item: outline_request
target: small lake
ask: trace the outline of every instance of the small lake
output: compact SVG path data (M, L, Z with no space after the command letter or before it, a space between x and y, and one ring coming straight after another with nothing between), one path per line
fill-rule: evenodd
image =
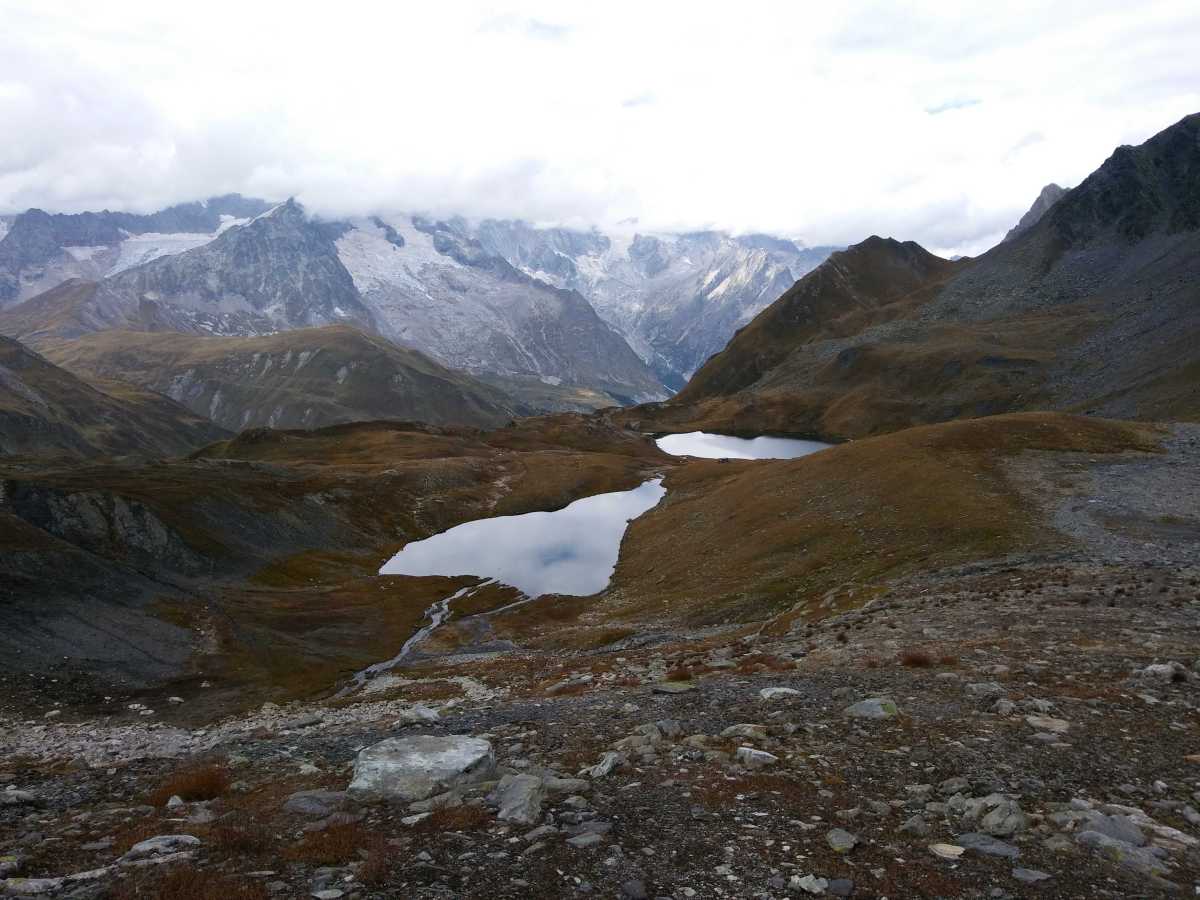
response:
M807 455L832 446L823 442L762 436L750 439L703 432L692 432L665 436L655 441L659 448L667 453L678 456L689 456L707 458L756 459L791 459Z
M630 520L653 508L666 493L659 479L653 479L632 490L602 494L580 499L557 511L488 518L463 524L426 539L408 544L382 567L379 574L417 576L475 575L515 587L531 599L546 594L589 595L605 589L615 567L620 545Z

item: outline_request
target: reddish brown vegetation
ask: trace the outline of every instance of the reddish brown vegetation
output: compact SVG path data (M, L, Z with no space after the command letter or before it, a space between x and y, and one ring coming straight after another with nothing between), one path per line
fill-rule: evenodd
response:
M311 865L324 866L341 865L359 858L359 849L369 852L382 846L381 839L358 824L332 825L322 831L308 833L298 842L287 849L284 854L286 858Z
M140 873L118 884L110 896L115 900L209 900L267 900L269 894L263 884L240 879L231 878L189 867L174 867L164 872L158 871Z
M912 668L926 668L933 667L935 663L934 657L929 652L919 649L909 648L898 653L898 660L904 666Z
M461 805L454 807L442 807L433 811L430 816L417 825L417 830L436 832L474 830L486 827L491 824L492 819L487 810L481 806Z
M228 790L231 780L228 771L222 766L211 763L195 765L172 774L148 796L148 802L155 806L165 806L172 796L178 796L186 802L211 800L222 795Z

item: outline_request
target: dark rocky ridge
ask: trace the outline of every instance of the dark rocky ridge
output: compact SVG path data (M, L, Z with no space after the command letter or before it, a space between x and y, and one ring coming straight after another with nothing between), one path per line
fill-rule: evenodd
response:
M193 413L162 395L121 384L89 383L56 366L15 340L0 336L0 456L67 456L178 455L223 437L229 433L204 417Z

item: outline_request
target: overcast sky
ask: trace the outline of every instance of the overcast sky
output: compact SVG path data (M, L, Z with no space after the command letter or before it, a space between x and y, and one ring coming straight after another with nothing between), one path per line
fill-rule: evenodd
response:
M312 210L331 215L408 209L605 227L635 217L643 229L719 228L770 231L818 243L851 243L873 233L915 240L940 253L980 251L999 239L1048 181L1075 185L1122 143L1138 143L1200 107L1200 3L1195 0L977 3L624 2L475 4L466 2L326 3L0 0L0 210L149 209L232 190L273 199L295 195Z

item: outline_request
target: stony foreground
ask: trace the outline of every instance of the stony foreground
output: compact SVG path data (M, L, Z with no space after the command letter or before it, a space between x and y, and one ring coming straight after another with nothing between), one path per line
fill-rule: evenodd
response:
M84 897L806 897L1116 897L1190 894L1200 886L1199 571L1179 564L1102 565L1076 561L984 567L897 586L865 607L774 637L736 632L562 659L514 655L382 676L355 697L329 703L272 707L196 730L180 727L188 702L160 712L114 706L110 717L70 723L70 709L52 709L44 719L0 722L0 869L4 895ZM402 769L447 745L436 772Z

